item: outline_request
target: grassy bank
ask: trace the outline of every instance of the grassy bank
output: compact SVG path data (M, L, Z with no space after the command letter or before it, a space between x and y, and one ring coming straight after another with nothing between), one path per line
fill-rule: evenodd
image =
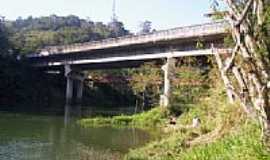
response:
M110 126L119 127L134 126L140 128L151 127L156 126L160 126L164 125L167 119L168 113L168 111L164 108L158 107L146 112L130 116L125 115L110 117L99 117L93 118L83 119L79 121L80 125L84 127L92 127L99 126L97 127L104 126Z
M169 131L170 133L161 140L152 142L143 147L131 151L126 155L125 160L194 160L266 160L270 159L270 155L263 146L260 141L260 134L261 136L260 128L256 122L246 117L246 115L239 105L232 105L227 102L224 92L219 89L210 90L210 96L202 99L200 103L196 104L188 111L182 114L178 119L176 127ZM197 128L185 128L191 123L193 116L198 116L201 120L201 125Z
M160 141L154 142L151 143L142 148L132 150L126 155L125 159L128 160L179 160L177 159L186 160L269 160L270 156L265 149L261 144L259 140L260 136L260 132L257 125L252 122L247 122L237 129L239 130L232 133L227 133L217 139L215 138L212 139L208 137L208 141L201 139L202 141L196 145L190 146L186 143L196 138L200 138L193 132L183 133L174 133Z
M170 127L166 124L168 120L168 111L159 107L147 112L132 116L120 116L109 118L103 118L85 119L80 121L81 125L86 126L97 126L101 125L124 126L132 125L139 126L161 126L167 132L161 140L151 142L143 147L132 150L125 156L124 160L175 160L179 159L184 160L245 160L266 160L270 159L270 155L263 146L260 141L260 128L255 120L250 120L239 105L232 105L227 102L227 98L224 91L219 89L211 89L209 92L209 96L204 97L197 103L188 107L190 108L178 117L176 126ZM199 117L201 121L200 127L195 128L189 127L194 117Z

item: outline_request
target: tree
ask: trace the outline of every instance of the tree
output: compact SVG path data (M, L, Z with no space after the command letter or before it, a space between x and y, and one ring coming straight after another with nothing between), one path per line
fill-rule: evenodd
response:
M162 81L161 71L160 66L158 69L157 66L155 64L151 63L146 63L138 69L134 70L131 74L130 72L131 76L130 85L134 93L141 98L142 102L142 109L144 109L146 102L147 97L149 100L153 101L153 99L157 99L156 97L160 95L160 85ZM151 105L155 105L155 102L153 102L149 104Z
M146 34L152 32L152 22L147 20L143 22L141 22L140 27L141 28L140 33L142 34Z
M129 34L129 31L124 28L124 24L116 19L113 19L112 22L111 21L108 25L111 32L111 37L114 37L112 38L123 36Z
M106 25L101 22L97 22L95 23L90 20L82 19L76 16L72 15L64 17L55 15L50 15L52 16L34 18L30 16L28 18L24 19L20 17L17 20L5 22L6 25L11 32L10 33L9 38L13 45L13 49L18 53L24 54L33 53L37 51L37 50L46 46L57 45L69 44L74 43L80 43L99 40L107 38L123 36L129 34L129 31L125 29L123 23L116 20L113 20L110 24Z
M4 23L4 17L1 17L0 15L0 55L3 55L8 53L9 45L8 37L8 33Z
M223 57L217 54L216 56L224 81L225 79L226 88L232 99L240 101L241 105L249 115L257 118L260 122L262 129L262 137L265 143L269 148L270 144L270 105L269 107L270 99L270 50L269 45L270 9L270 2L267 0L224 0L228 7L228 12L226 15L226 19L230 22L232 37L235 43L231 56Z

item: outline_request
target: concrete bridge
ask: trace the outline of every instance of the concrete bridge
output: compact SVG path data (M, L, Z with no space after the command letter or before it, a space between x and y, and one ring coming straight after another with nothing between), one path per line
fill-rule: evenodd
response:
M151 61L161 59L167 59L166 63L162 68L164 71L164 93L161 97L162 105L166 106L169 104L170 86L170 80L169 75L170 69L173 65L173 58L188 56L194 56L209 55L213 54L212 47L218 48L218 52L223 53L228 53L230 50L223 48L223 42L224 38L227 34L228 24L224 20L219 22L208 23L197 25L189 26L154 32L149 34L137 35L132 35L116 38L107 39L99 41L59 46L50 46L40 50L35 54L29 55L27 59L33 66L40 67L46 70L65 70L65 75L67 78L67 85L66 94L67 104L70 104L73 98L74 80L76 80L77 87L77 101L80 102L83 92L83 81L85 77L82 71L84 70L114 68L138 67L146 61Z

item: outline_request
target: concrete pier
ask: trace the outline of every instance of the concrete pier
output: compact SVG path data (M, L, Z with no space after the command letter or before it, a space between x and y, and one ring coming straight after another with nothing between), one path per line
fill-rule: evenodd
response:
M76 104L81 104L82 103L83 91L83 86L84 88L83 84L83 80L77 80L77 89L76 100Z
M65 65L65 75L67 79L66 94L66 105L70 105L70 107L73 103L74 94L73 94L75 90L73 89L76 89L76 101L75 99L76 105L80 105L82 101L83 91L83 83L85 78L85 74L83 73L78 72L80 71L75 71L71 69L70 65Z
M66 92L66 105L71 105L72 103L73 95L74 81L71 77L67 77L67 81Z
M161 94L160 104L161 106L168 107L170 103L171 86L171 77L173 69L175 65L175 61L174 58L168 57L165 65L162 66L162 70L164 71L164 92L162 96Z

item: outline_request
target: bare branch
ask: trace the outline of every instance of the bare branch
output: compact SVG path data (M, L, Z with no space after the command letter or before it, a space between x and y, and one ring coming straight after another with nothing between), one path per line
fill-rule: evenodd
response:
M251 78L254 84L255 84L255 88L256 88L258 94L260 94L262 92L263 88L263 86L262 86L260 81L256 74L254 73L250 73Z
M246 17L248 12L248 11L252 5L253 1L254 0L249 0L246 5L240 16L240 17L237 18L237 23L236 21L235 26L239 26L243 21Z
M233 65L236 55L240 48L240 46L238 45L236 45L232 53L232 55L230 59L229 59L227 63L226 61L226 67L225 65L224 69L225 74Z
M236 18L241 15L240 14L240 13L234 4L235 3L231 0L226 0L226 1L228 5L230 14L235 18Z
M235 76L235 78L236 78L239 85L242 91L242 92L246 92L247 90L247 86L245 81L244 80L243 76L240 72L238 67L233 67L232 71Z
M231 82L228 77L224 71L223 66L224 66L220 56L219 53L216 52L214 53L218 66L219 69L221 74L221 79L222 77L225 86L228 97L230 101L230 103L233 103L234 101L234 95L232 91L234 90L233 86L232 86Z
M258 25L262 25L264 20L265 19L263 14L264 10L263 0L262 2L262 0L258 0L257 5L257 21Z

